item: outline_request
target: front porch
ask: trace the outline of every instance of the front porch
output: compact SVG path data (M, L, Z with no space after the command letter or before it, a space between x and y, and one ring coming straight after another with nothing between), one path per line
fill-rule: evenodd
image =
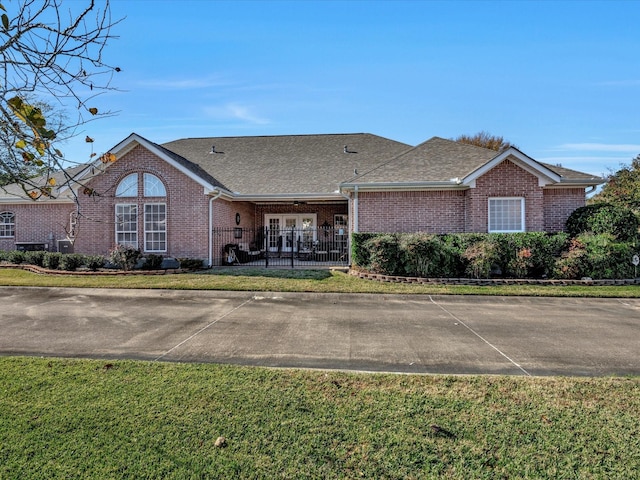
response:
M213 229L213 266L257 266L261 267L314 268L347 267L350 263L349 254L350 250L348 230L345 226L334 227L328 224L313 228L310 224L290 227L270 224L272 225L249 229L238 227Z

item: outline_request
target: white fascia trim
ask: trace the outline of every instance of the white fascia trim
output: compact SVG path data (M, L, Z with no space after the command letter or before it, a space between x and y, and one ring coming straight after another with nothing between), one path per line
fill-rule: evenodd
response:
M604 182L595 183L597 182L590 183L582 181L581 182L575 181L577 182L562 182L558 184L553 184L544 186L544 189L558 189L579 188L593 188L599 185Z
M134 148L138 144L142 146L153 153L188 177L204 187L205 191L211 192L219 190L219 188L212 185L177 162L163 152L156 148L156 146L145 139L134 133L132 134L109 151L112 153L119 159Z
M429 182L406 182L364 183L355 183L341 184L340 191L353 191L356 187L360 192L367 191L387 191L392 190L399 191L403 191L438 190L465 190L469 188L468 185L464 185L460 180L455 179L451 181Z
M51 204L75 204L75 201L72 199L67 197L63 198L51 198L35 200L19 197L5 197L0 199L0 204L7 205L28 205Z
M556 183L561 181L561 176L540 164L515 148L511 147L498 155L486 163L461 180L466 185L474 189L475 185L475 180L489 171L505 160L511 157L516 160L514 163L525 170L538 178L538 183L540 187L548 186L549 183Z
M234 199L234 195L230 192L226 190L219 187L214 187L216 188L210 189L205 186L203 192L205 196L215 196L216 198L220 198L224 200L230 201Z
M302 194L241 194L233 194L233 201L269 202L289 202L298 200L301 201L345 201L344 196L338 193L330 194L322 193L324 194L310 194L308 193Z

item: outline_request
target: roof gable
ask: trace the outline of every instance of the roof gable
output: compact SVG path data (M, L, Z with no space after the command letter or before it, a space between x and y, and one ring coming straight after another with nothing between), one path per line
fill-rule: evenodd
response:
M545 186L550 183L558 183L561 179L560 175L548 168L544 165L537 162L513 147L511 147L500 153L484 164L460 180L462 184L474 187L476 179L491 170L504 161L508 159L513 163L538 178L539 187Z
M203 186L206 192L208 192L225 187L207 172L198 165L177 154L134 133L133 133L110 150L110 153L114 154L117 159L121 158L138 145L142 146L190 178Z
M499 153L492 150L437 137L433 137L425 142L392 158L373 169L344 182L341 187L348 190L355 187L374 190L378 189L471 188L475 186L476 179L507 159L537 177L540 186L561 185L567 184L585 186L597 185L604 182L601 178L559 167L555 167L537 161L513 147Z

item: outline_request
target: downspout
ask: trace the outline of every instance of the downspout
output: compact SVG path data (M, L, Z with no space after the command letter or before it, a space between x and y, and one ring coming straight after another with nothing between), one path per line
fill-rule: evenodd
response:
M347 211L349 219L351 219L351 214L350 216L351 210L351 204L352 200L350 196L350 195L342 193L341 189L337 192L341 195L346 199L348 203L348 207ZM348 238L349 238L348 243L349 248L348 249L348 260L349 268L351 265L351 240L350 235L351 231L351 227L352 226L348 225L348 233L349 231Z
M210 198L209 203L209 229L208 242L209 240L208 251L209 256L208 259L208 266L210 269L213 265L213 202L221 196L222 192L218 190L216 195Z
M355 185L354 190L354 197L353 201L354 211L354 230L353 228L354 233L358 233L359 230L358 225L359 224L358 217L358 187L359 186Z

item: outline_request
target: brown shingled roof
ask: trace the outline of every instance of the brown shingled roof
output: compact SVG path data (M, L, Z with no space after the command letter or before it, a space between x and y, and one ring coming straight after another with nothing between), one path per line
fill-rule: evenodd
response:
M288 194L313 194L334 193L338 188L340 183L354 176L354 171L360 172L369 170L390 158L411 148L409 145L367 133L350 134L297 135L281 136L227 137L193 138L177 140L163 144L163 148L196 164L228 190L242 194L261 195ZM214 146L216 153L211 153Z

